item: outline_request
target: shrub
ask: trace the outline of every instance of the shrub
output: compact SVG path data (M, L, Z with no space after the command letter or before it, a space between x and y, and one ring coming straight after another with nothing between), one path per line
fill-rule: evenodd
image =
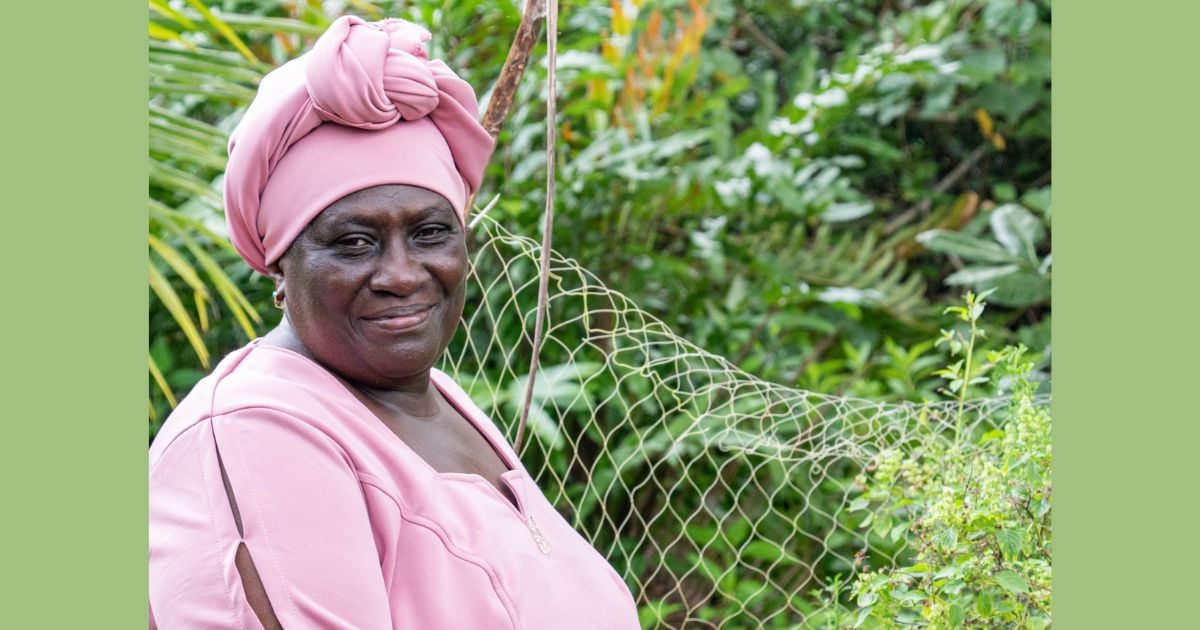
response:
M891 448L878 453L872 462L873 474L858 478L863 491L855 506L870 512L859 527L868 527L886 519L889 532L909 536L910 562L902 566L870 569L868 557L850 590L859 608L855 627L927 626L936 628L979 627L1007 627L1044 628L1051 620L1051 454L1049 409L1036 398L1030 376L1033 368L1023 345L989 353L978 372L990 371L996 390L1011 390L1013 398L1007 413L996 419L994 428L965 440L960 421L951 440L930 432L924 443L912 449ZM974 348L973 339L954 333L943 333L955 354L969 354ZM969 294L967 309L953 309L966 320L978 319L984 303ZM944 375L962 386L979 378L962 367L952 368Z

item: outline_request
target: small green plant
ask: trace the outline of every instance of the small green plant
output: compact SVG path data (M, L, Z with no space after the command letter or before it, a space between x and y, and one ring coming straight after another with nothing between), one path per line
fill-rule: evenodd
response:
M944 314L955 314L960 321L968 324L968 331L964 332L957 329L942 330L937 345L947 345L953 357L963 356L963 358L934 373L947 379L950 392L956 396L959 403L955 433L955 445L960 444L964 418L963 412L968 390L971 386L988 382L974 364L974 351L977 342L986 336L978 324L987 303L983 301L987 294L977 296L969 291L965 297L965 306L952 306L945 309Z
M966 357L942 372L961 403L968 385L983 383L982 372L990 370L997 387L1001 381L1014 393L1010 407L996 420L994 428L968 440L960 408L952 440L943 439L931 430L928 439L913 449L884 449L872 461L873 475L858 478L863 491L851 508L870 511L862 525L886 521L893 541L906 535L911 555L901 566L862 570L850 590L858 608L855 627L884 627L917 626L937 628L980 627L1044 628L1050 623L1051 535L1051 467L1050 414L1046 406L1037 404L1030 378L1032 364L1023 345L986 353L986 364L971 369L978 333L974 325L985 306L982 298L968 293L965 306L949 309L970 325L969 332L942 332L953 354Z

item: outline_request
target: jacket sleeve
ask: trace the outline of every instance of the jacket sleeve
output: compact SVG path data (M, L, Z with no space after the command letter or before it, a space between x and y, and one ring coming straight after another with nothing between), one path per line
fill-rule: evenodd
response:
M239 543L245 543L274 613L284 628L392 628L391 612L361 484L347 455L330 437L304 421L270 408L249 408L228 413L199 424L186 441L170 445L175 457L164 457L151 477L151 601L160 627L196 627L191 623L216 623L218 627L258 627L258 619L251 610L234 560ZM242 534L238 532L221 473L222 466L240 513ZM159 530L156 560L156 511Z

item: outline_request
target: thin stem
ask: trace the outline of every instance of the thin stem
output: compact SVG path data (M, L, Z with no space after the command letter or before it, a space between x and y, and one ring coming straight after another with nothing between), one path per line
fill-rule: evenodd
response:
M554 211L557 124L556 119L556 68L558 0L547 0L547 41L548 87L547 106L546 155L547 171L545 213L541 253L538 297L531 362L523 404L513 449L520 454L531 404L541 346L548 299L548 283Z
M955 450L959 450L964 424L964 412L966 396L971 380L971 371L973 351L976 340L977 327L975 318L971 317L970 322L970 336L966 348L966 354L962 376L962 384L959 391L955 438ZM968 308L972 308L969 303Z
M498 78L493 86L486 110L481 120L481 124L494 141L498 138L501 128L506 120L516 94L517 89L526 69L531 52L538 39L538 30L545 13L545 0L527 0L515 35ZM465 207L470 208L474 206L475 193L472 192Z

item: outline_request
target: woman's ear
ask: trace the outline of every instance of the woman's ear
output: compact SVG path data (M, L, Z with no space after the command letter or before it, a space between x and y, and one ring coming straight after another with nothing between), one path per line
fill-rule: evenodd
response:
M274 282L277 290L282 287L284 283L284 276L278 261L267 266L268 275Z
M285 278L279 265L276 261L267 267L268 274L275 283L275 288L272 294L273 303L275 307L282 310L284 308L285 294Z

